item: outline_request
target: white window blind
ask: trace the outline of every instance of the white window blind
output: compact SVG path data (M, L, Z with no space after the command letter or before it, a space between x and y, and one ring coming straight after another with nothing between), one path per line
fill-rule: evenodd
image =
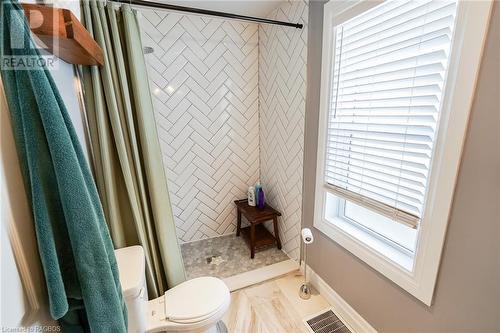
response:
M342 197L403 223L416 227L421 219L445 80L448 66L457 5L455 1L387 1L335 27L333 68L332 72L326 150L325 180L330 189Z

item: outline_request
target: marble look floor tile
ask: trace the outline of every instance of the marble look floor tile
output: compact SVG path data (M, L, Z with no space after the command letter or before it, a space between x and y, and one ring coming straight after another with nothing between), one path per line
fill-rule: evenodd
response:
M256 269L287 260L289 259L285 253L275 247L272 247L256 252L254 260L250 258L250 251L247 245L243 239L234 235L228 235L189 243L181 244L181 250L188 279L203 276L212 276L224 278Z
M308 300L303 300L299 298L298 291L299 287L302 282L301 275L297 272L278 279L268 281L261 284L239 290L231 294L232 303L228 311L223 319L230 333L307 333L308 331L303 321L304 318L309 316L329 307L325 299L315 291L313 297Z
M282 292L297 311L302 317L308 317L318 313L329 306L328 302L313 288L311 288L311 298L308 300L304 300L299 297L299 287L303 282L304 277L298 270L296 273L292 273L282 278L277 279L276 283Z

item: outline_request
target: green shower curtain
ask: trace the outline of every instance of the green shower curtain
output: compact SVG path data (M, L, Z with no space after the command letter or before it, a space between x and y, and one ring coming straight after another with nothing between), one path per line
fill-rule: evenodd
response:
M101 67L84 68L85 101L89 125L96 180L113 241L117 248L138 244L143 246L146 257L146 277L150 297L157 297L167 289L185 280L185 274L180 249L177 240L165 174L163 168L150 93L136 12L127 5L118 6L98 0L82 0L83 16L87 28L104 50L105 65Z

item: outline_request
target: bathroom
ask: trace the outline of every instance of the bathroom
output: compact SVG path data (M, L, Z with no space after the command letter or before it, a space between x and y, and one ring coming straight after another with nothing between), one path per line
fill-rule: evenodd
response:
M345 1L341 0L157 0L4 0L0 12L0 74L2 222L1 299L0 327L3 331L271 333L305 332L500 332L497 310L500 306L500 219L500 152L499 148L500 7L496 1L426 0Z

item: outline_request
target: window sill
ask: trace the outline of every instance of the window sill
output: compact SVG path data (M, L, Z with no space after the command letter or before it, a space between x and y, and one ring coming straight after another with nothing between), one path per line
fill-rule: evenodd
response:
M365 231L361 230L350 223L339 217L335 217L328 220L320 218L316 218L314 222L314 227L345 249L412 295L419 299L426 304L430 306L430 300L422 292L420 284L414 271L415 263L414 257L408 255L408 254L398 250Z
M409 255L406 253L397 249L359 227L348 221L340 217L328 219L323 222L330 224L335 228L338 229L337 232L342 232L347 237L351 238L353 242L359 243L356 245L367 247L371 251L375 251L377 252L388 260L399 266L410 274L412 272L414 263L414 256ZM349 251L353 252L351 247Z

